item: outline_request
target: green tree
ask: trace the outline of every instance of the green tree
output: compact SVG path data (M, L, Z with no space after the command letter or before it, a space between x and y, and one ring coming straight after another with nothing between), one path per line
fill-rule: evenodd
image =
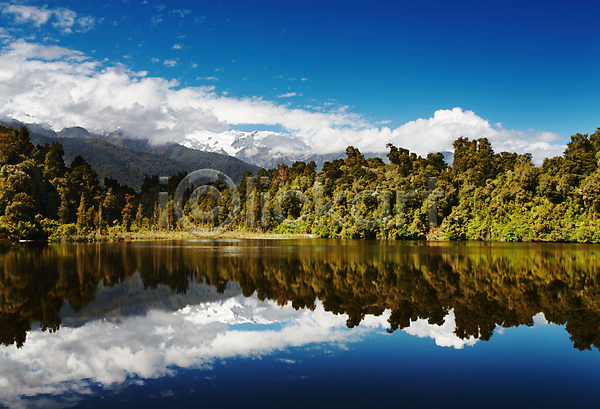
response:
M139 230L143 228L144 226L144 213L143 204L140 203L137 208L137 210L135 218L132 224L135 230Z
M88 234L94 229L95 215L93 206L88 206L87 200L85 194L83 193L81 194L80 203L77 212L77 220L76 224L78 229L81 234Z
M125 206L122 210L122 225L126 231L130 231L134 216L133 217L133 212L134 208L133 201L134 195L125 195L126 202Z

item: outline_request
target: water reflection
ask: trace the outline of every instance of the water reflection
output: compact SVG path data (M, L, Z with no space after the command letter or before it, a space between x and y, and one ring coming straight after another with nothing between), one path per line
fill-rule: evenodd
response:
M387 327L390 313L386 312L379 317L367 316L359 328L349 330L346 326L347 316L327 313L319 300L312 311L307 309L296 310L289 304L282 307L271 301L261 301L255 296L247 298L240 295L227 299L187 306L177 311L150 310L143 316L130 316L115 320L95 319L77 327L64 327L54 334L36 330L30 332L25 347L19 348L11 344L0 357L0 401L11 407L22 407L26 398L34 398L39 405L39 396L54 397L52 405L76 403L79 397L92 393L95 386L106 388L126 383L142 383L146 380L172 375L181 368L210 369L216 361L234 357L259 357L292 347L327 344L336 349L360 340L366 334ZM476 343L475 339L462 340L453 333L455 324L451 311L441 327L420 319L405 330L412 335L433 338L438 345L459 348ZM136 274L131 280L140 280Z
M79 321L108 314L119 316L132 311L140 313L151 307L175 310L190 304L228 298L240 290L246 298L255 293L260 300L272 300L282 306L289 304L295 309L315 309L317 300L321 301L325 311L347 315L346 325L350 328L358 326L368 316L380 316L386 311L392 311L386 323L389 333L408 327L419 318L441 327L452 310L455 324L454 333L461 339L489 340L497 326L508 327L533 324L533 317L541 312L550 323L565 324L575 348L582 350L600 346L600 288L597 278L600 258L594 246L533 244L497 245L424 244L311 241L256 241L135 244L67 245L12 249L0 255L0 342L6 345L22 346L35 322L47 331L56 331L64 320ZM129 285L136 272L142 278L137 286ZM172 292L152 293L164 285ZM122 290L109 292L103 290L114 287ZM206 286L189 285L195 282Z
M519 244L515 245L340 242L321 240L289 241L256 241L224 242L133 243L20 247L0 253L0 341L5 345L0 356L0 401L12 408L34 405L70 406L100 387L137 383L174 374L181 368L209 369L221 360L236 357L263 357L289 348L316 345L340 349L371 335L401 330L417 337L434 339L436 345L458 349L472 346L511 326L555 323L565 324L575 349L598 348L600 336L599 290L597 280L598 255L594 246Z
M0 358L0 401L16 407L26 396L52 395L61 400L73 394L82 395L90 393L95 384L106 388L116 384L166 376L174 373L174 367L209 369L216 360L233 357L260 356L292 346L299 346L315 343L334 343L339 346L357 340L368 328L385 326L385 319L375 319L359 331L347 331L343 318L326 313L319 304L314 311L296 310L290 306L282 308L271 302L262 302L254 297L237 296L226 300L190 306L176 312L152 310L143 316L130 316L117 321L93 320L80 327L64 327L55 334L32 330L25 348L8 347ZM251 329L238 324L254 323Z

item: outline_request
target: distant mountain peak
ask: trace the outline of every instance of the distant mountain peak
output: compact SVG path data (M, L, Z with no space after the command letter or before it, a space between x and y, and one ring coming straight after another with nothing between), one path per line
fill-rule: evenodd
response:
M312 146L301 139L282 132L254 130L250 131L231 130L222 132L214 132L206 130L198 130L180 140L155 145L148 139L132 138L119 129L104 135L95 134L79 126L65 128L57 133L44 125L36 124L25 124L9 118L0 122L11 126L18 127L25 125L32 131L49 138L94 139L102 140L123 148L146 152L153 152L161 147L170 148L180 146L191 150L229 156L250 164L264 168L273 168L282 163L290 165L297 161L302 161L306 162L315 161L319 170L324 162L346 157L344 151L325 154L315 152ZM380 156L385 159L384 153L375 153L363 152L367 157Z
M91 139L106 139L104 136L96 134L90 132L86 129L82 127L78 126L73 126L75 127L70 127L62 129L57 135L58 137L65 138Z
M188 136L180 143L184 146L198 150L228 154L249 163L266 168L274 167L281 163L291 164L298 160L304 160L313 154L313 148L301 140L286 134L270 131L245 131L232 130L215 134L209 131L200 131Z

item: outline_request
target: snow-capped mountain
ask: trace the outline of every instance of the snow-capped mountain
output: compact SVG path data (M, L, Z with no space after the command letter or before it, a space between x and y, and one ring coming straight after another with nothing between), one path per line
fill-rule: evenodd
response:
M180 144L189 148L225 154L235 157L245 162L257 165L266 168L274 167L279 163L291 164L298 160L305 160L314 155L312 148L299 139L285 134L267 131L260 131L246 132L233 130L220 133L215 133L208 131L199 131L187 136Z
M230 156L247 163L268 169L276 167L280 163L291 165L298 160L308 163L314 160L319 170L325 161L329 161L346 157L343 151L326 154L316 153L312 147L300 139L287 134L270 131L257 131L249 132L233 130L218 133L205 130L199 130L176 141L169 143L179 144L187 148ZM133 139L119 130L102 135L91 132L81 127L69 127L57 132L48 125L31 123L25 124L11 118L0 119L0 124L17 127L25 125L32 131L51 138L101 139L116 145L126 147L134 150L147 151L154 145L152 140L145 139ZM379 154L363 152L367 157L374 156L382 156L386 153Z
M179 142L183 146L194 149L230 155L247 163L259 166L267 169L276 167L280 162L290 166L297 161L309 162L314 161L320 170L324 162L346 157L345 151L324 154L316 152L312 147L300 139L286 134L268 131L258 131L248 132L232 130L220 133L215 133L208 131L198 131ZM367 157L379 156L385 159L386 152L361 152Z
M184 139L179 141L181 145L191 149L217 153L231 156L235 156L236 152L232 145L236 136L234 131L230 131L219 133L203 130L199 130L188 136Z

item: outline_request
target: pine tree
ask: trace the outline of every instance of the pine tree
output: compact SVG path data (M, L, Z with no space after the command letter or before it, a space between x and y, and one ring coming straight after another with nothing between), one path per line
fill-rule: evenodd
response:
M101 203L98 208L98 212L96 214L94 222L94 225L98 232L101 234L105 232L107 227L106 221L104 220L103 211L103 207Z
M130 231L133 220L133 211L134 207L132 201L135 196L127 194L125 197L126 201L126 204L122 211L122 225L126 231Z
M142 229L143 225L143 204L139 203L135 219L133 223L134 229L138 230Z
M86 234L88 229L88 216L87 201L83 193L81 194L80 203L77 212L77 220L76 224L78 229L81 233Z
M87 209L86 214L85 220L86 226L86 230L89 232L93 231L95 227L95 222L97 217L97 213L94 206L91 206Z
M111 225L113 221L117 219L119 216L118 202L116 197L113 193L113 189L109 188L107 193L103 202L103 212L106 219L108 225Z
M58 177L64 177L67 169L63 159L64 153L62 146L57 142L53 141L44 158L44 176L50 180L52 180Z
M175 229L177 220L175 214L173 199L170 199L168 203L167 213L168 229L170 230Z

